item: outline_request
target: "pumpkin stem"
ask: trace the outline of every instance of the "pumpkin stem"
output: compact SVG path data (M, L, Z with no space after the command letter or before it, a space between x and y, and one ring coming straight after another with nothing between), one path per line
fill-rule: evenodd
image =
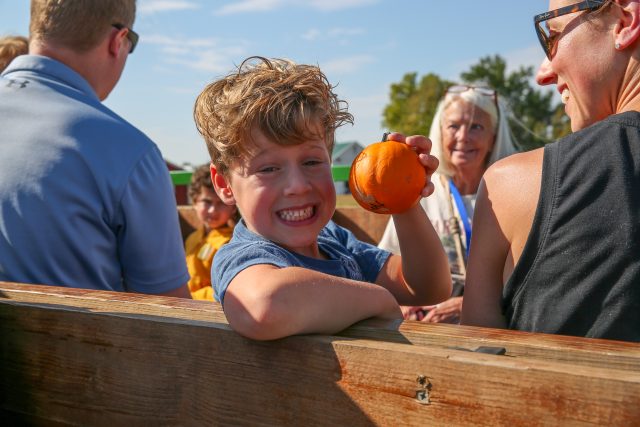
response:
M385 132L384 134L383 132L382 142L388 141L387 140L387 138L390 133L391 132Z

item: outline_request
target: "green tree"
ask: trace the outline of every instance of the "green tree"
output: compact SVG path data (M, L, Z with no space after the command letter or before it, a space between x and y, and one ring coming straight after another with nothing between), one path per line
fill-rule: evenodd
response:
M506 62L498 55L483 58L460 76L462 82L466 83L485 84L496 89L499 95L510 111L510 124L514 136L523 150L527 150L541 146L545 143L565 135L571 131L562 104L553 105L553 94L532 87L530 81L533 76L533 67L523 67L507 75ZM383 111L383 127L408 134L428 134L438 101L452 82L446 81L433 74L427 74L417 83L417 73L407 73L400 82L391 85L390 101Z
M428 74L422 77L418 84L417 79L417 73L406 73L400 82L391 85L390 94L391 101L385 108L383 112L383 126L391 130L403 133L408 135L415 134L428 135L438 102L447 89L452 83L441 79L435 74Z

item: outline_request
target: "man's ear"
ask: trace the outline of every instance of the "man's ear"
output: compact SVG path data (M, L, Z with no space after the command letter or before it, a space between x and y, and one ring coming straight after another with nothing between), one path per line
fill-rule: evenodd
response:
M235 205L236 203L229 181L225 178L223 174L219 173L214 165L210 163L210 168L211 178L214 188L217 194L224 203L228 205Z
M113 27L109 37L109 42L108 46L110 55L117 56L128 53L128 45L129 41L126 37L126 33L127 29L123 29L119 30ZM123 48L123 43L125 45Z
M618 11L619 17L618 23L615 26L615 37L616 48L621 50L635 43L640 36L640 5L637 0L632 1L622 1L614 5Z

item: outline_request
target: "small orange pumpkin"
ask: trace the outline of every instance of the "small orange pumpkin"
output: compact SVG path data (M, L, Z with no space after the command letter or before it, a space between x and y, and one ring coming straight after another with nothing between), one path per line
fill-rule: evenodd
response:
M350 170L349 181L350 189L355 200L364 208L370 211L383 214L393 214L403 212L415 205L421 199L421 192L426 183L426 172L415 151L406 144L395 141L384 141L369 145L355 157Z

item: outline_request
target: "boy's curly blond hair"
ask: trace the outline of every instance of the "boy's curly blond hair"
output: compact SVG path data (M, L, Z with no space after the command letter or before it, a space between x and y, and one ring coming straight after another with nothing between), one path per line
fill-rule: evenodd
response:
M353 123L353 117L347 110L347 102L338 99L326 77L317 66L296 64L290 60L250 57L241 64L236 71L208 85L197 98L194 109L194 117L197 129L204 137L212 162L220 174L226 175L231 164L249 153L251 140L250 131L254 126L261 130L270 140L278 144L299 144L308 138L323 137L331 154L333 148L335 130L345 123ZM318 125L324 134L318 135Z

